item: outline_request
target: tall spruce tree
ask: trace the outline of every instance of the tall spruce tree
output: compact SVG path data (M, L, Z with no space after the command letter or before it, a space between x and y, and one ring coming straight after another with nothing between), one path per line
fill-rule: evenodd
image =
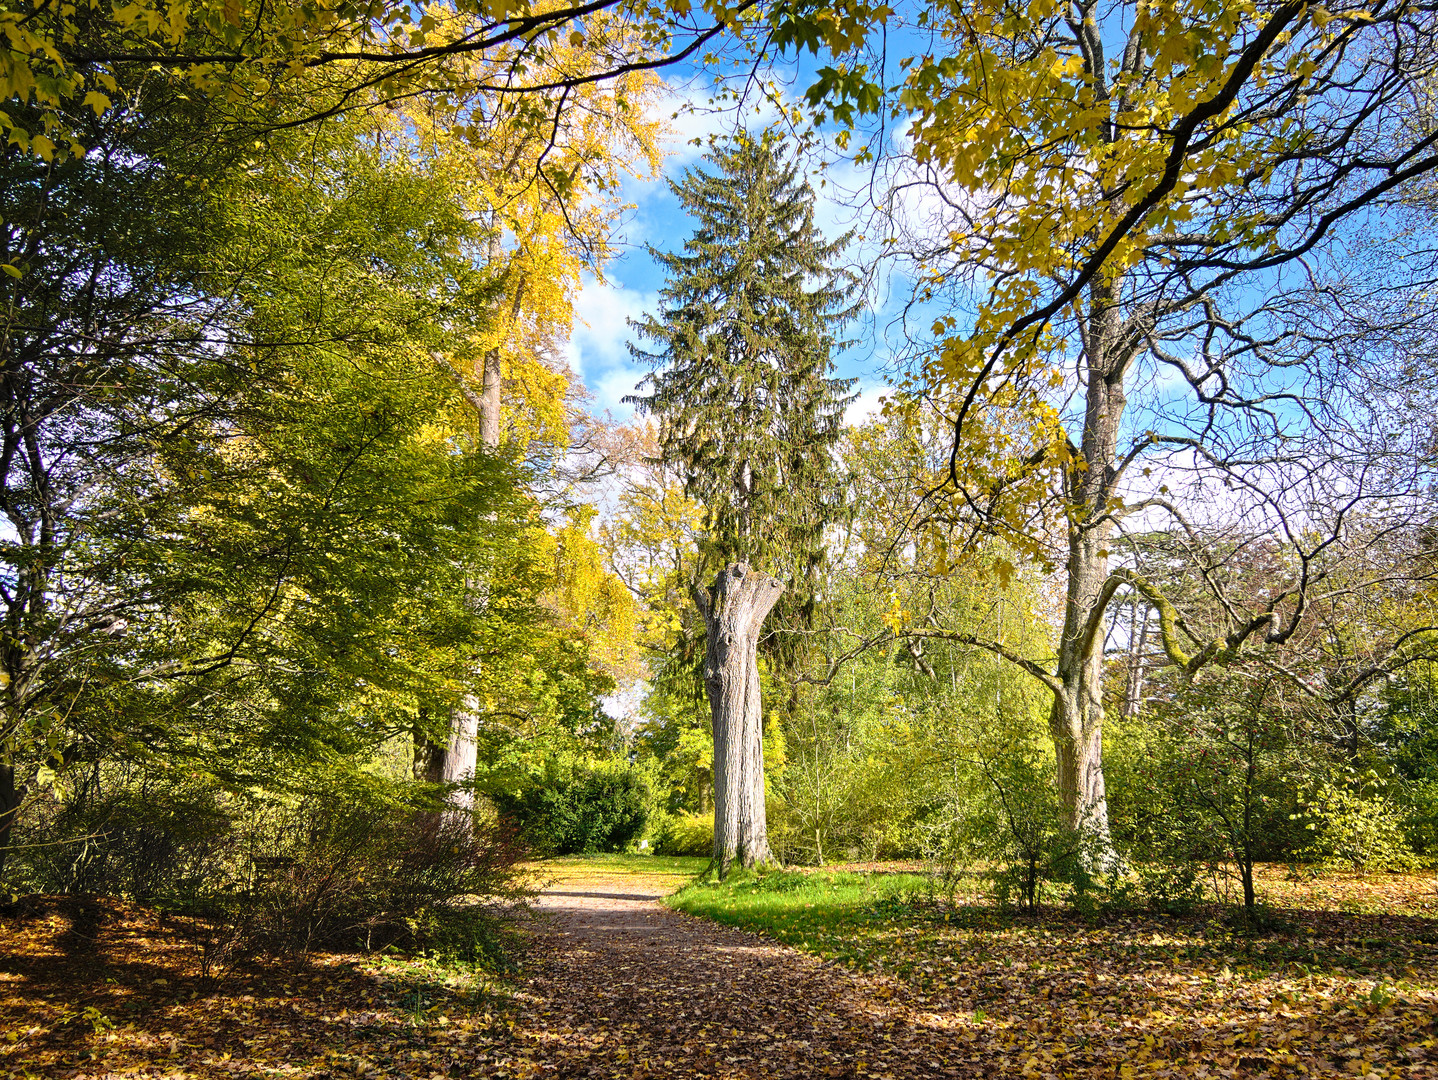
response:
M715 859L721 874L735 861L747 867L772 861L765 828L761 701L756 655L761 627L775 604L781 630L799 630L812 624L818 573L824 558L824 528L843 514L842 482L833 455L854 381L832 377L836 333L855 313L856 276L835 264L851 233L829 243L814 225L814 192L775 138L740 136L705 156L711 169L689 170L672 188L698 225L680 253L649 252L668 273L659 311L631 324L654 349L630 348L655 369L643 384L648 393L627 399L660 420L660 460L681 470L688 493L706 509L701 566L721 566L712 587L695 582L692 591L707 628L704 679L713 718L715 753ZM773 656L782 670L794 664L796 633L774 635Z

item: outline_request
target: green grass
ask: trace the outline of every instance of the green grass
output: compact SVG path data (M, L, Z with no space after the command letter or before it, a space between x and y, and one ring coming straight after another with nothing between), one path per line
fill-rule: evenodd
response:
M634 881L669 892L681 888L703 872L710 863L705 857L672 857L620 854L599 854L584 856L565 856L541 860L526 865L540 882L571 883L593 879Z
M666 902L677 910L766 934L824 958L867 970L877 967L888 971L910 951L901 947L905 939L920 931L929 918L908 905L911 898L929 895L930 880L914 874L813 873L777 872L755 875L736 870L722 883L694 882L668 898Z

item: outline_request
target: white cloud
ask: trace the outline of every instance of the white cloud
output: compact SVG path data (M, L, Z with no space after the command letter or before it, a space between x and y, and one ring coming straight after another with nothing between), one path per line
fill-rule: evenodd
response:
M877 416L882 406L882 399L893 392L892 388L880 383L860 383L856 385L860 395L846 408L844 419L845 425L858 426L863 424Z
M614 278L602 283L588 276L582 284L574 303L575 328L568 346L568 358L571 369L582 376L600 375L612 366L631 362L626 344L635 339L628 320L637 319L657 306L657 295L627 288Z
M628 353L627 344L637 339L628 322L656 309L658 302L656 294L628 288L614 278L602 283L587 277L575 299L575 327L567 348L567 357L571 370L582 378L595 397L595 406L601 412L607 410L622 420L632 414L632 406L623 403L621 399L632 392L647 370Z

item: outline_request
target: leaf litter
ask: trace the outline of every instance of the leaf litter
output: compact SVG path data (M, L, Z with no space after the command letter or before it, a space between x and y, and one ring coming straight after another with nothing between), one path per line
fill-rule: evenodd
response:
M1282 907L1283 929L1255 936L1237 934L1210 913L1182 919L1131 913L1094 923L1061 912L1032 919L998 917L993 911L884 904L807 922L798 914L766 935L669 910L656 902L672 884L640 877L591 875L557 880L546 893L523 966L507 983L424 960L356 954L311 956L304 963L237 966L215 987L198 978L198 925L114 901L73 898L38 899L0 919L0 1075L68 1078L375 1077L923 1077L1438 1077L1438 922L1425 897L1385 877L1328 885L1327 907ZM1276 900L1318 902L1310 891ZM742 922L740 904L724 917Z

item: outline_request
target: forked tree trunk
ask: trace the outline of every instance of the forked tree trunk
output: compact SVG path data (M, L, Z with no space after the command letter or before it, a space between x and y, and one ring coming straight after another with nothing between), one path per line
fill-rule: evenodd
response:
M710 704L714 739L714 861L722 878L736 862L747 869L775 863L767 838L762 743L762 702L757 660L757 644L762 624L783 591L783 583L742 563L733 563L719 573L711 591L696 586L694 596L705 620L707 638L704 679Z

